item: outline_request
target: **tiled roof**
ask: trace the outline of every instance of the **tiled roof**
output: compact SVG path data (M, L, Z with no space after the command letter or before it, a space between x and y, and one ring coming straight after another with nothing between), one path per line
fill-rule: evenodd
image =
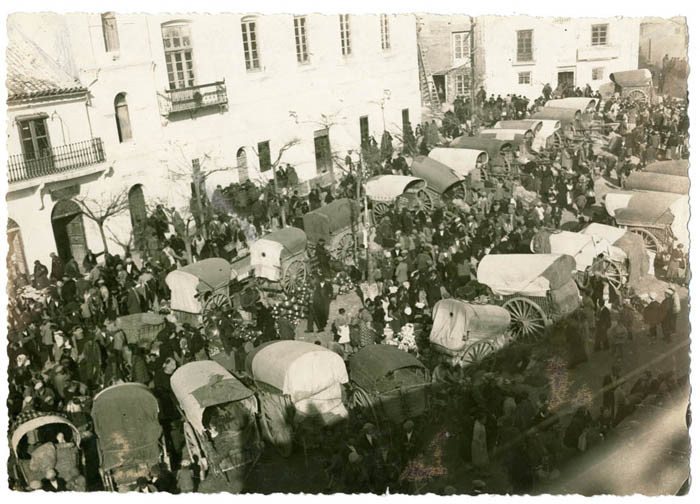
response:
M67 73L57 63L32 41L16 28L8 24L8 45L6 54L7 68L7 75L6 84L8 92L8 101L54 96L85 91L85 89L78 80Z

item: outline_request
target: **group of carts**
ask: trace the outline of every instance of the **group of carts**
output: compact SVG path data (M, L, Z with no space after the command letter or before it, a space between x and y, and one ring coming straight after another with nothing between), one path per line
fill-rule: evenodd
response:
M422 415L431 408L431 373L415 356L389 345L369 345L354 353L347 361L324 346L293 340L264 343L246 354L245 370L232 369L215 360L194 361L177 368L169 381L182 417L185 453L203 481L212 476L231 482L243 479L260 457L266 442L284 457L292 452L297 424L332 425L348 417L348 409L360 409L378 420L399 422ZM576 310L580 304L579 288L587 286L594 277L604 279L609 287L619 292L649 272L654 256L668 241L688 244L688 161L654 162L628 180L624 189L606 194L605 207L616 226L594 223L577 233L559 230L540 230L531 242L532 254L485 255L477 267L477 281L488 288L488 300L443 299L434 306L429 341L438 359L454 366L476 363L513 339L533 341L541 337L552 322ZM383 175L368 180L365 189L375 223L397 202L429 211L438 199L465 199L473 187L517 177L521 157L549 150L601 130L592 118L598 100L590 98L552 100L529 120L501 121L477 137L462 137L410 162L411 176ZM253 277L291 291L305 286L313 250L321 240L335 261L352 262L362 209L353 199L339 199L303 216L303 229L287 228L267 234L253 244L247 261L232 264L221 258L206 259L171 272L165 279L171 291L171 309L181 321L199 323L211 307L245 308L245 281ZM171 464L159 418L159 402L146 385L123 383L106 388L93 397L91 415L99 453L99 469L105 490L133 489L142 478L150 481ZM38 413L17 419L10 428L12 467L15 478L27 484L38 477L32 471L28 446L53 441L58 431L73 449L70 455L77 465L83 464L81 433L66 416ZM118 320L130 343L148 347L164 324L163 316L149 313L123 317Z

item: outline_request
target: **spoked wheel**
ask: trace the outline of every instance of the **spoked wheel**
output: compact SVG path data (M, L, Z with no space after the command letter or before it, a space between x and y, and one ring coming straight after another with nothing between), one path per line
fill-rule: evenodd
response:
M231 299L226 295L222 293L218 293L209 298L204 307L205 311L213 310L217 309L226 308L231 308L232 306Z
M632 99L633 101L638 102L646 103L647 101L647 96L643 91L639 90L634 90L629 93L628 97Z
M621 267L619 264L614 262L607 258L602 258L594 266L596 270L601 272L608 282L618 293L624 284L626 279Z
M423 211L427 215L431 214L433 207L433 201L431 195L426 191L421 189L416 192L416 195L419 209Z
M374 219L375 224L378 224L385 215L389 212L391 207L389 203L385 202L373 202L372 208L372 212Z
M353 255L354 243L353 238L351 233L347 233L339 239L336 251L336 255L337 259L341 261L345 265L353 261Z
M296 289L300 289L305 285L307 272L305 262L301 259L296 259L289 264L285 270L282 280L282 287L287 293Z
M466 180L456 184L451 188L448 191L446 195L449 200L458 200L465 201L468 193Z
M507 301L503 306L511 314L511 331L514 339L525 341L535 341L542 337L544 333L546 318L542 309L533 301L527 298L516 297Z
M491 341L487 340L483 340L474 343L468 347L466 351L462 360L468 364L474 364L479 362L494 351L494 346Z
M558 131L555 131L552 135L552 147L555 149L559 149L562 147L563 143L562 137Z
M289 401L287 396L283 395L264 394L260 398L260 421L263 438L271 444L272 444L278 453L284 457L290 456L293 448L293 437L292 428L288 421L288 415Z
M643 239L645 248L649 252L656 254L658 253L660 248L659 243L656 237L649 231L645 229L641 228L633 228L628 230L631 232L640 235Z

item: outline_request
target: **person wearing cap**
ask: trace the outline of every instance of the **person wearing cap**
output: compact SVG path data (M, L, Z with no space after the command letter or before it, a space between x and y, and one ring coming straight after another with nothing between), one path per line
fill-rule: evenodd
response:
M51 264L51 270L50 279L54 282L63 278L64 274L64 266L62 261L55 252L50 252Z

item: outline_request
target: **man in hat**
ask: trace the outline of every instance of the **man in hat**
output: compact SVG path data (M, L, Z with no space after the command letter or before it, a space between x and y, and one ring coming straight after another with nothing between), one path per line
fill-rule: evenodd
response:
M317 241L316 250L315 251L319 269L322 276L326 278L330 276L331 272L331 259L330 254L326 248L326 244L325 239L321 238Z
M658 330L659 326L663 321L665 317L664 307L657 300L656 293L652 292L648 295L649 300L650 300L643 310L643 317L645 322L649 328L649 343L652 344L655 342L658 335Z
M64 266L62 261L55 252L50 252L51 262L51 270L50 279L54 282L63 278L64 274Z

